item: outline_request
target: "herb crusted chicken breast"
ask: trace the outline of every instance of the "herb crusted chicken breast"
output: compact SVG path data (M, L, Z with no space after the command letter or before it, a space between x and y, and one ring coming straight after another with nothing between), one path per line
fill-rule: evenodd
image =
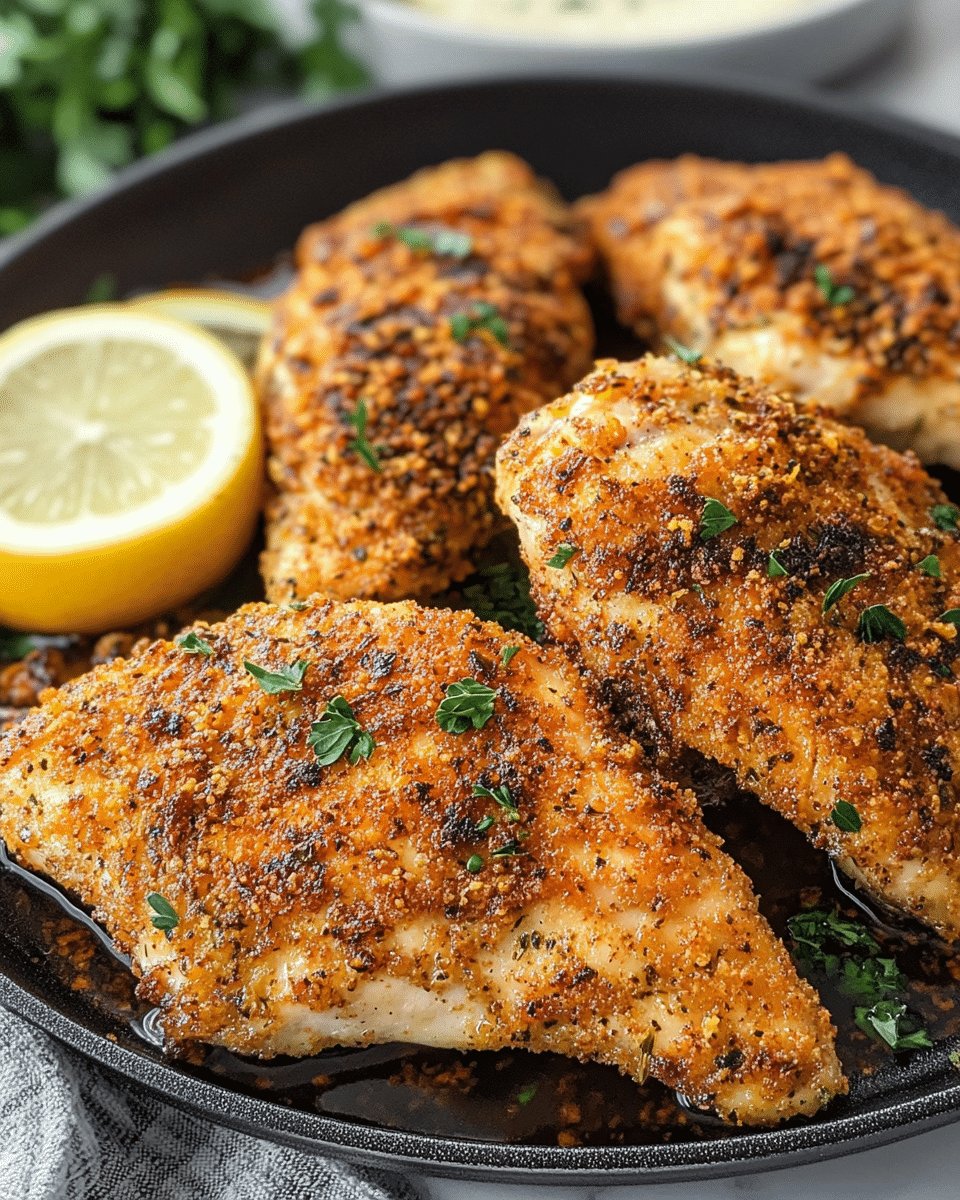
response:
M470 574L472 554L497 533L501 520L493 502L493 457L500 439L526 411L563 392L590 367L593 344L593 320L576 282L589 272L592 254L572 232L569 210L513 155L491 152L474 159L448 162L374 194L303 233L297 246L297 280L276 307L273 331L264 341L258 372L269 452L268 471L274 489L267 504L266 547L261 564L269 599L277 601L319 593L339 600L425 598Z
M580 201L579 211L599 246L613 286L620 318L659 348L668 336L766 384L824 406L866 427L873 437L901 449L911 447L924 459L960 467L960 231L942 214L928 210L899 189L882 185L842 154L822 160L751 165L685 156L674 161L648 161L619 173L606 193Z
M834 1051L829 1018L759 914L748 881L701 823L694 802L645 770L638 747L613 731L587 697L566 657L465 615L396 604L314 602L300 611L252 604L219 625L198 624L179 644L159 641L129 660L107 664L45 696L43 705L0 739L0 833L19 862L56 878L90 904L141 975L140 991L156 1004L171 1048L199 1038L249 1055L308 1054L329 1046L400 1040L471 1049L517 1046L609 1062L641 1081L648 1071L729 1121L763 1124L815 1109L846 1086Z
M633 363L602 362L572 393L527 418L501 449L498 464L498 500L517 525L540 616L554 639L566 645L602 684L605 696L634 725L648 729L665 754L689 747L734 770L741 785L784 814L878 900L926 923L951 941L960 937L960 832L954 774L960 764L960 705L956 674L960 612L959 514L914 458L870 443L859 430L805 411L720 367L649 358Z

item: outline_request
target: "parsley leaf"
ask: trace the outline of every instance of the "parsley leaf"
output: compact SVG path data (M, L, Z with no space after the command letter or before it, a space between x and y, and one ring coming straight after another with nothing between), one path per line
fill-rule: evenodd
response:
M832 910L818 909L806 909L787 920L788 933L796 944L795 956L809 968L831 974L839 968L840 958L836 950L845 951L856 950L861 958L879 952L879 944L864 926Z
M920 1027L919 1022L909 1015L905 1004L891 999L879 1000L872 1008L861 1007L855 1008L855 1019L858 1026L865 1032L882 1041L893 1051L898 1052L904 1050L931 1047L933 1043L925 1030Z
M470 678L448 685L445 691L445 697L436 710L435 717L441 728L447 733L460 734L467 731L472 725L474 729L481 729L493 715L497 692Z
M529 575L524 565L515 568L507 562L481 567L478 573L479 581L463 588L463 595L470 607L480 619L496 621L503 629L522 632L535 641L542 637L544 630L529 592Z
M491 858L503 858L520 856L524 853L517 840L511 840L501 846L491 851Z
M469 256L473 248L473 242L470 235L448 228L442 228L434 232L407 226L395 226L388 222L380 222L374 229L374 235L380 238L394 237L412 249L455 258L461 260Z
M940 623L948 623L960 627L960 609L956 609L947 610L936 619Z
M374 448L369 441L366 432L368 415L365 400L361 398L357 403L355 411L347 416L348 421L357 431L357 437L348 443L348 448L355 451L372 470L381 473L382 469Z
M828 589L823 599L822 611L824 615L844 596L854 588L857 584L870 577L870 573L864 573L852 577L835 581Z
M556 548L551 558L546 562L546 566L556 569L563 569L578 552L579 548L571 544L565 543L560 543Z
M814 277L821 292L828 304L835 307L849 303L856 296L853 288L847 285L837 285L832 279L831 273L828 267L819 263L814 270Z
M769 578L783 577L787 576L788 572L777 556L780 551L774 550L768 555L767 573Z
M308 603L305 601L296 601L289 604L288 607L291 611L300 612L308 608Z
M177 927L180 919L175 909L163 896L157 893L151 893L146 898L148 905L154 911L150 921L157 930L168 931Z
M952 532L958 532L958 522L960 522L960 510L952 504L932 506L930 512L935 524L943 531Z
M504 667L507 667L514 656L521 651L521 647L516 645L509 645L504 647L501 653L501 662Z
M481 820L476 823L475 828L478 834L487 832L496 822L496 818L491 815L486 815Z
M830 815L833 824L844 832L859 832L862 828L862 820L854 805L842 800L837 802Z
M19 661L34 649L38 647L32 635L19 634L0 628L0 662L9 661Z
M305 660L300 660L293 664L282 667L279 672L271 672L245 659L244 667L260 685L263 691L268 694L278 694L289 691L301 691L304 676L310 664Z
M471 873L477 873L483 868L483 860L481 856L477 854L469 856L465 864L466 870Z
M883 605L873 605L864 610L860 615L856 632L862 641L873 644L888 636L900 642L905 641L906 627L900 618Z
M505 785L500 785L493 789L478 784L473 787L473 796L485 796L494 800L499 806L505 810L511 821L516 821L520 820L520 814L512 798L509 788Z
M859 961L849 958L844 961L842 969L836 981L839 990L849 996L872 1003L884 997L904 990L908 985L908 979L900 972L894 959L877 957Z
M328 703L324 712L317 722L312 723L308 743L314 750L321 765L331 765L349 751L349 762L354 765L360 758L369 759L377 746L371 734L361 729L351 707L342 696L337 696Z
M509 332L508 325L495 306L485 301L475 301L467 312L455 314L451 319L451 332L456 341L463 343L476 331L485 330L504 346L509 347Z
M941 578L941 569L939 560L936 555L931 554L927 556L917 564L918 569L923 571L930 576L939 579Z
M517 1092L517 1102L522 1106L529 1104L535 1096L538 1089L538 1084L527 1084Z
M669 335L663 335L663 341L676 356L689 365L694 365L700 361L703 356L701 352L695 351L685 346Z
M705 498L705 504L701 515L700 530L700 540L709 540L737 524L737 519L729 509L718 500L711 498Z
M195 633L191 632L181 637L176 639L176 645L186 653L191 654L199 654L205 657L211 657L214 652L212 647Z

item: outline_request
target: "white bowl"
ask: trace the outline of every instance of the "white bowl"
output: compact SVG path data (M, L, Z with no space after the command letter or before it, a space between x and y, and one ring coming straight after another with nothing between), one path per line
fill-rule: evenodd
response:
M813 81L829 78L883 46L903 22L911 0L819 0L807 8L789 11L782 19L723 34L659 41L590 43L567 40L530 39L436 17L401 0L356 0L362 15L364 56L383 85L400 85L523 74L552 75L594 73L627 76L705 72L735 72L793 81Z

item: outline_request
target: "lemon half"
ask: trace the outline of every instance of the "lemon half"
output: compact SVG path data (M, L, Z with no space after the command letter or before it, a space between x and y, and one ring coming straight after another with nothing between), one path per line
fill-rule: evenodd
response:
M261 499L262 441L257 407L248 376L234 355L211 335L184 323L122 305L102 305L51 313L19 324L0 337L0 622L20 628L49 632L94 632L134 623L183 602L223 577L241 556L254 530Z
M270 303L249 297L212 289L184 288L151 293L134 298L128 304L199 325L220 340L234 352L248 370L253 370L261 340L271 325L272 307Z

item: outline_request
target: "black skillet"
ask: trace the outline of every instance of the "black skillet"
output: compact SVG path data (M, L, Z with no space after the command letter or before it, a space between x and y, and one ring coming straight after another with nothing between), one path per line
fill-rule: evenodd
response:
M604 187L613 172L638 160L687 152L749 160L814 157L842 149L879 176L960 222L960 141L825 99L718 84L581 79L564 81L500 82L382 95L325 108L281 107L189 138L159 157L130 169L102 196L57 207L26 233L0 244L0 328L40 311L80 303L97 277L112 275L120 295L179 282L239 277L274 261L308 223L423 165L496 147L517 151L571 198ZM773 1131L724 1134L706 1120L679 1133L619 1144L609 1128L580 1145L558 1145L557 1128L532 1116L572 1069L604 1117L643 1098L610 1070L519 1058L480 1062L474 1091L451 1088L438 1099L419 1085L424 1056L386 1049L313 1066L316 1073L346 1071L345 1098L332 1116L296 1082L297 1064L282 1065L265 1087L253 1084L256 1066L212 1060L201 1066L171 1062L122 1012L122 980L108 1005L73 990L43 940L57 915L37 893L0 868L0 1002L123 1078L193 1112L272 1140L369 1164L465 1178L584 1186L713 1178L816 1161L889 1142L960 1118L960 1077L947 1059L955 1038L909 1056L886 1057L876 1072L816 1120ZM807 854L795 833L769 814L751 836L768 855L756 881L778 926L777 861ZM540 1071L540 1101L522 1106L523 1080ZM811 879L826 867L810 859Z

